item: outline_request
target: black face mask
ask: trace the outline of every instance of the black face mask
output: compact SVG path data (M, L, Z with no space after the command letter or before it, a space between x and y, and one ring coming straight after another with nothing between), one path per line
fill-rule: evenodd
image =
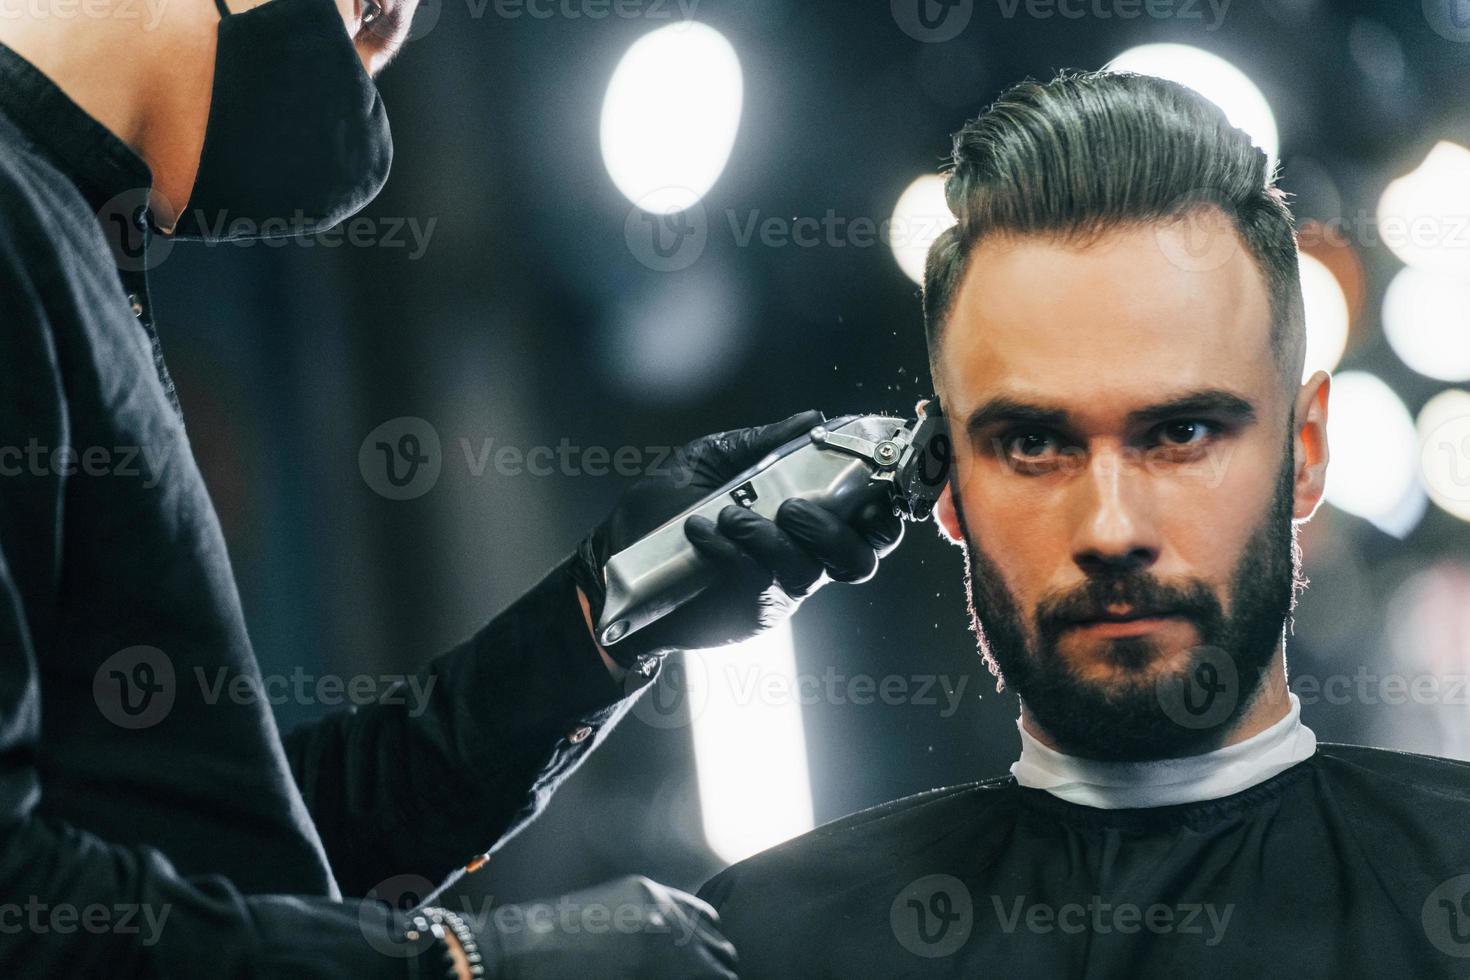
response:
M386 112L375 85L363 66L333 0L274 0L232 16L220 0L215 1L221 12L212 97L200 163L191 197L173 232L174 238L216 241L283 237L326 230L360 210L375 197L387 178L392 158L392 140Z

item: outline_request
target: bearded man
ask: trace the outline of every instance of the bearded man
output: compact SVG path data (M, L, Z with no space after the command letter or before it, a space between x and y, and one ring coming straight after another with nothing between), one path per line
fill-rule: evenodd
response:
M920 794L844 818L726 870L702 889L741 954L741 977L1222 977L1467 976L1470 952L1470 767L1454 761L1316 741L1286 684L1285 631L1301 581L1295 533L1323 498L1330 377L1304 374L1304 320L1293 220L1262 151L1192 90L1154 77L1094 72L1016 86L957 134L945 197L958 222L935 242L926 261L924 309L932 375L948 416L954 466L936 513L944 533L965 551L971 617L985 663L1020 702L1020 754L1009 776Z

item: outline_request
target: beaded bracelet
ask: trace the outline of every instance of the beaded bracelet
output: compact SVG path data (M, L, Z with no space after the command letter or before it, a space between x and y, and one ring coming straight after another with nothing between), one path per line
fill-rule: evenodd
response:
M425 907L409 913L409 925L405 938L410 942L418 941L426 934L438 940L431 949L410 961L415 979L441 976L448 980L457 980L460 976L453 953L445 937L446 931L452 934L458 942L468 963L471 978L483 978L485 974L483 959L473 932L459 914L441 907ZM442 972L434 972L432 962L442 963Z

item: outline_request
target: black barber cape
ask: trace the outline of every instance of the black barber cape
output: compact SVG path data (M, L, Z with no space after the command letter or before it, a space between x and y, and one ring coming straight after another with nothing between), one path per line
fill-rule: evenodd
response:
M436 659L420 676L434 681L427 711L411 718L410 699L339 713L280 739L265 697L220 696L216 684L260 683L216 515L197 470L159 351L141 262L117 262L104 235L116 233L121 201L145 200L151 177L144 163L27 62L0 46L0 978L366 978L406 976L405 960L378 951L396 925L381 904L340 900L405 875L440 882L530 819L627 704L590 640L565 563L466 643Z
M1470 975L1470 764L1354 746L1323 744L1314 756L1245 791L1217 800L1149 809L1105 810L1072 803L1005 778L919 794L844 818L725 870L700 891L721 913L723 930L739 949L741 980L856 980L860 978L1205 978L1309 980L1361 977L1409 980Z

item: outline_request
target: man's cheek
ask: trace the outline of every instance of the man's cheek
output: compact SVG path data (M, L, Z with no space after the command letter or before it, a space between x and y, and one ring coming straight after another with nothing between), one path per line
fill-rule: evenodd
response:
M972 572L979 573L982 563L986 573L999 579L997 586L1011 597L1025 620L1029 621L1039 595L1046 591L1051 576L1065 557L1065 550L1053 546L1058 526L1054 520L1026 512L1012 513L1003 510L993 502L976 501L966 509L967 537L966 548L973 553L978 551L983 562L972 562ZM981 509L985 516L978 520L970 517L971 509Z
M965 517L971 521L973 533L992 555L997 555L1018 570L1054 565L1068 555L1071 529L1067 496L1035 480L1002 475L980 492L973 492L966 499Z
M1181 464L1176 468L1166 463L1163 470L1177 469L1177 477L1202 490L1215 491L1224 487L1233 474L1240 447L1238 443L1232 440L1212 446L1198 457Z
M1237 555L1271 506L1275 485L1274 472L1280 461L1255 460L1244 448L1224 449L1211 457L1199 461L1199 472L1192 474L1175 474L1166 481L1159 481L1162 520L1175 525L1183 524L1189 537L1205 537L1215 555Z

